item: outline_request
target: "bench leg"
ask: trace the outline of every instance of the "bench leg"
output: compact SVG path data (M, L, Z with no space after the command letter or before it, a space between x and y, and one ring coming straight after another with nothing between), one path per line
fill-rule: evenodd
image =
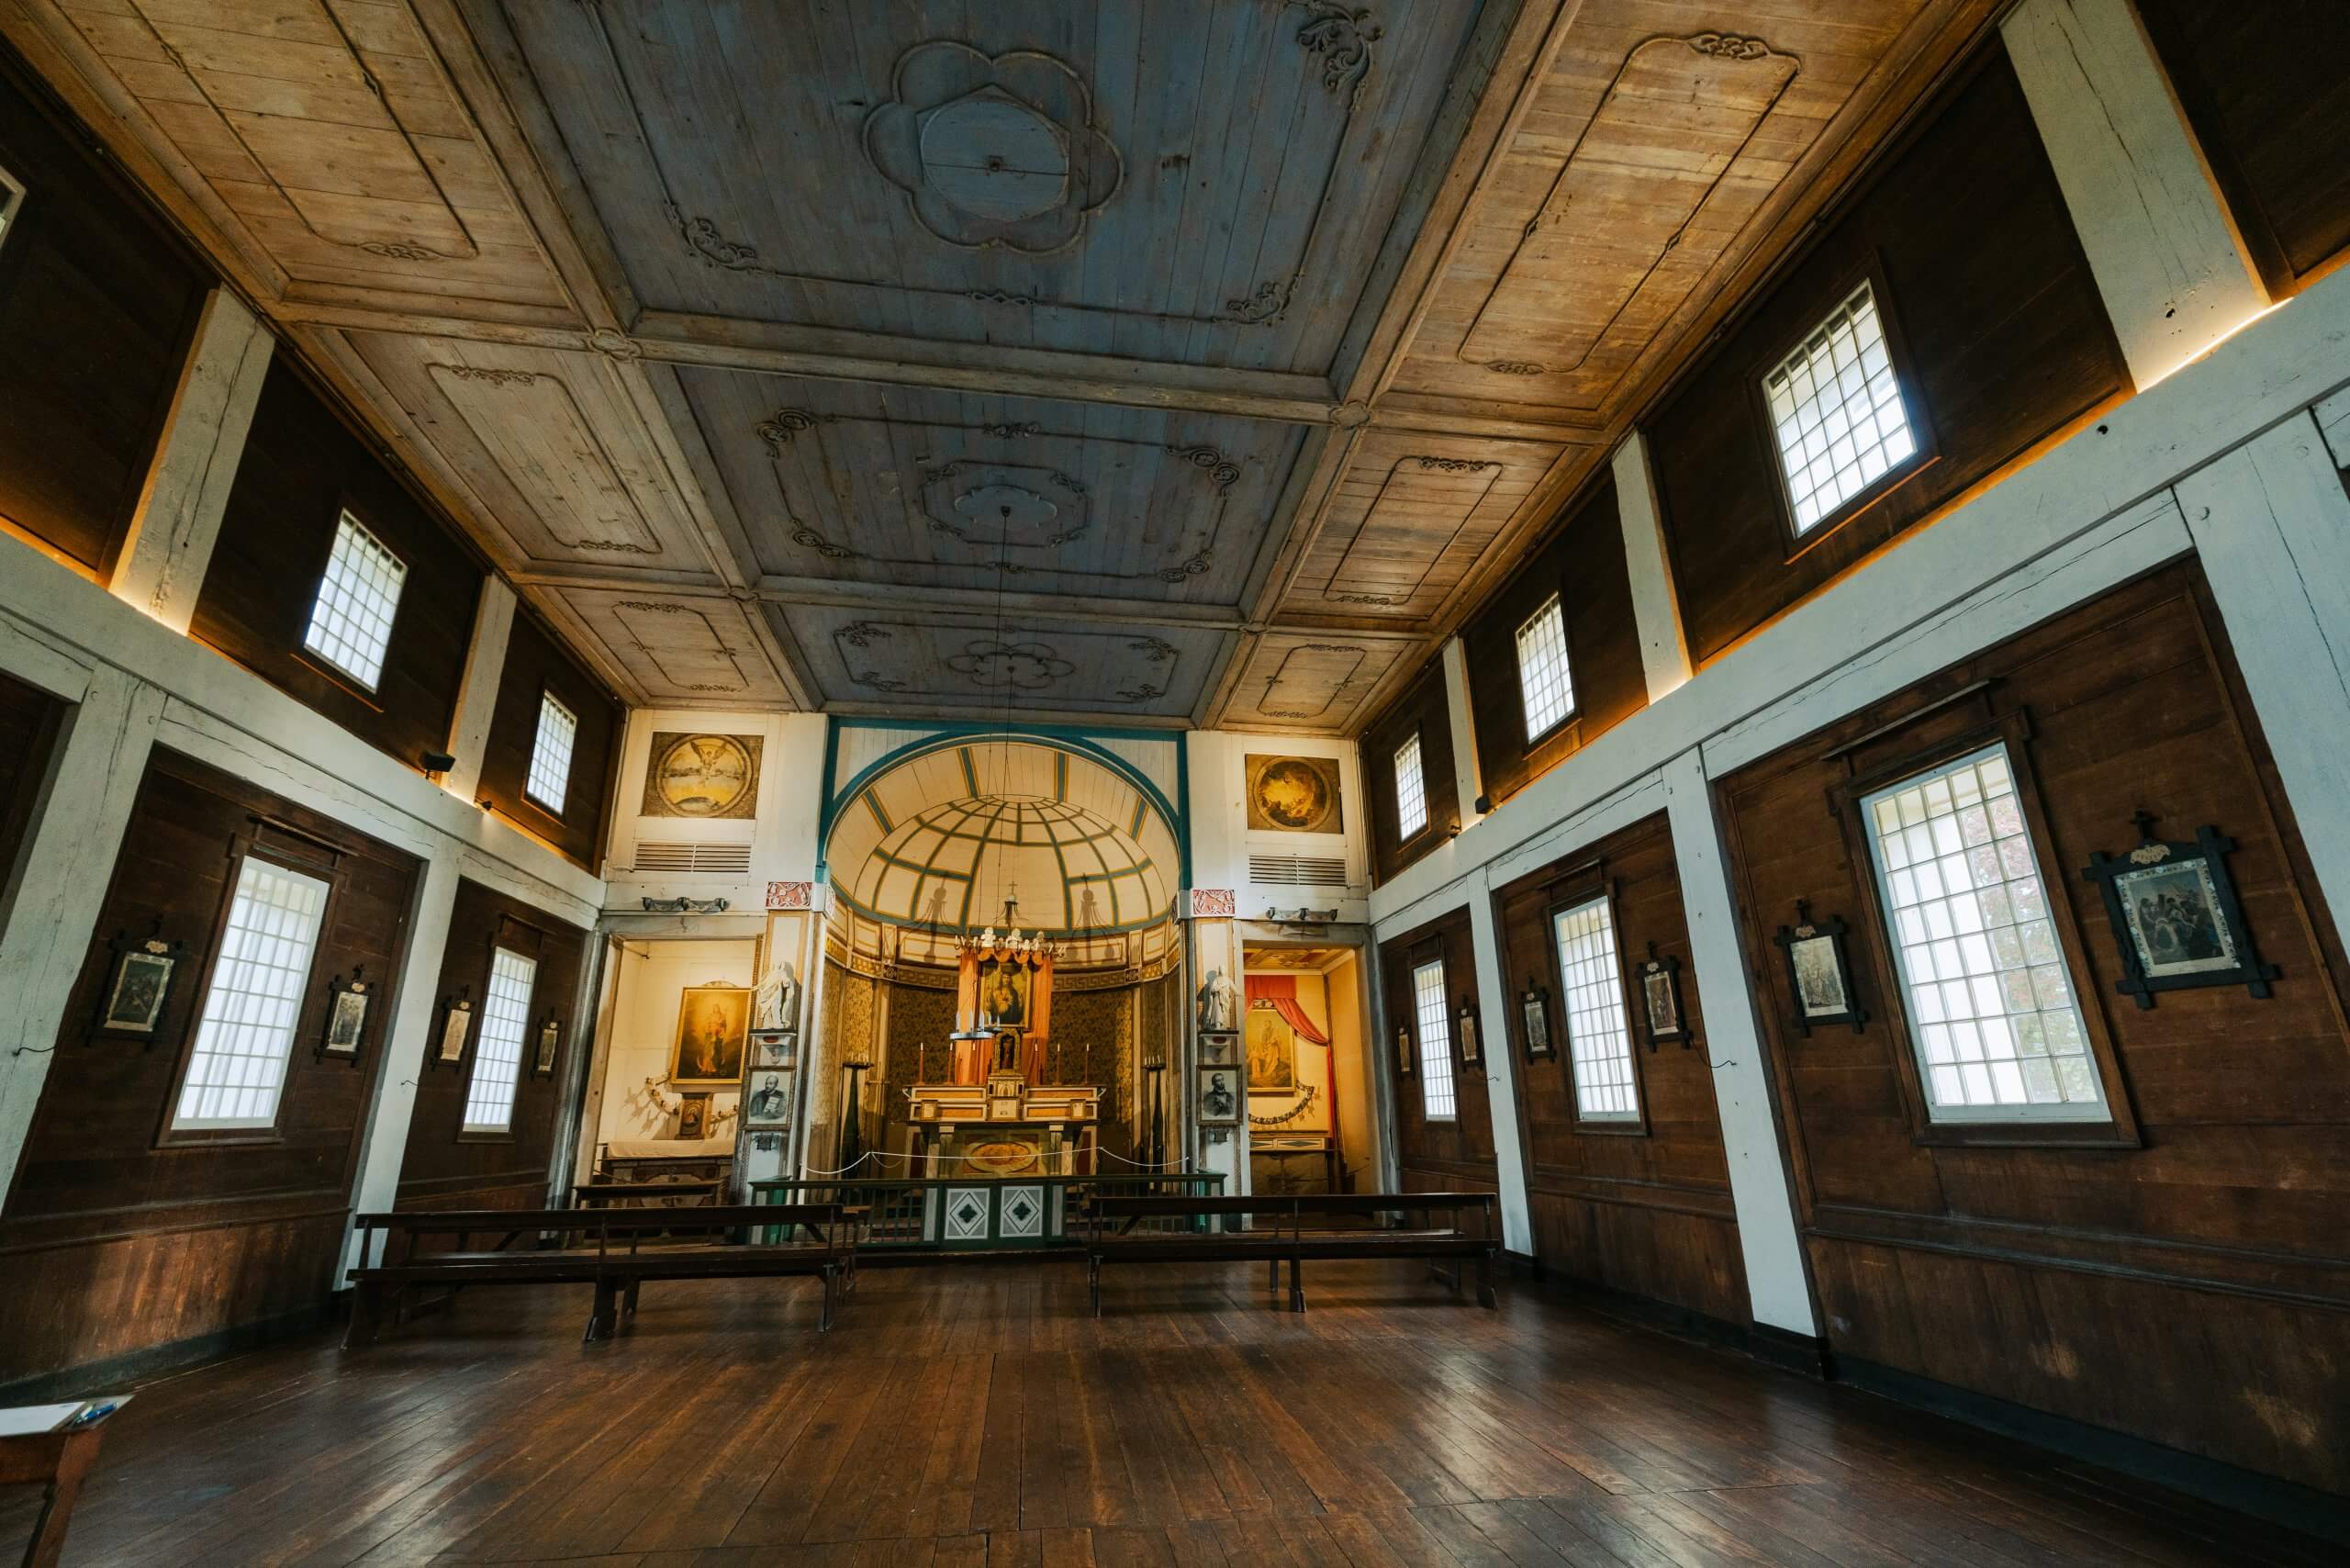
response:
M1102 1316L1102 1290L1101 1263L1098 1258L1089 1260L1089 1280L1092 1315L1098 1318Z
M833 1325L838 1273L835 1267L828 1264L822 1269L822 1285L819 1326L820 1332L828 1332Z
M1477 1295L1480 1305L1490 1310L1498 1308L1497 1297L1493 1283L1490 1255L1480 1253L1477 1260Z
M1278 1291L1280 1287L1280 1279L1281 1262L1279 1258L1269 1260L1269 1288Z
M361 1349L372 1343L376 1337L381 1311L381 1287L372 1282L361 1282L355 1286L352 1296L351 1317L342 1344L346 1351Z
M596 1282L594 1303L582 1343L592 1343L610 1338L615 1327L617 1282L610 1279L599 1279Z
M1305 1312L1305 1299L1302 1288L1302 1260L1293 1256L1290 1260L1291 1271L1290 1277L1289 1308L1292 1313L1302 1314ZM1275 1265L1277 1271L1278 1265L1277 1260Z
M637 1311L642 1278L632 1278L627 1284L621 1306L622 1316L632 1318Z

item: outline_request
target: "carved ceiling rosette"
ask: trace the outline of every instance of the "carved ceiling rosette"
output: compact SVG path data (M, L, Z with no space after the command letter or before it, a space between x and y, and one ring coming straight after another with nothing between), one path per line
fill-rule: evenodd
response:
M1016 50L992 57L957 41L940 39L915 45L900 57L892 77L892 100L877 106L864 123L863 147L875 170L902 191L916 221L945 243L968 249L1003 248L1029 254L1049 254L1077 241L1089 217L1114 195L1123 180L1123 157L1107 134L1093 123L1091 92L1072 68L1041 50Z

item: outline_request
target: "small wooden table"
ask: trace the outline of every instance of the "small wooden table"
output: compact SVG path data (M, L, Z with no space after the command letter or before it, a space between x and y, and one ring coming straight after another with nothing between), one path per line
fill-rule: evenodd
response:
M60 1559L73 1511L84 1478L95 1462L104 1423L93 1422L65 1430L0 1437L0 1484L46 1485L45 1499L22 1560L26 1568L53 1568Z

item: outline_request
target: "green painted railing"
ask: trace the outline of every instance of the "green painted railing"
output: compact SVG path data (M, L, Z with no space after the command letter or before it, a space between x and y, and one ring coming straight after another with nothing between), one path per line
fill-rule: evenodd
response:
M1047 1176L988 1180L856 1178L755 1181L748 1184L753 1204L841 1204L867 1210L856 1241L860 1249L947 1250L1047 1248L1074 1245L1082 1238L1072 1231L1085 1196L1220 1196L1225 1178L1220 1173L1179 1176L1151 1175ZM1198 1221L1180 1215L1163 1223L1191 1228ZM770 1245L786 1239L771 1226L764 1236Z

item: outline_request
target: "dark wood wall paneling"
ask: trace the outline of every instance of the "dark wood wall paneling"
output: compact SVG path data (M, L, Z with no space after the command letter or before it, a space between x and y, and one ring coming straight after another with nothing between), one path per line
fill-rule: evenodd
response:
M1448 1002L1448 1049L1453 1059L1457 1117L1452 1122L1431 1121L1425 1115L1423 1086L1416 1051L1413 1072L1397 1080L1396 1110L1397 1148L1403 1191L1498 1191L1489 1081L1483 1069L1465 1069L1460 1064L1456 1020L1462 1002L1477 996L1470 918L1464 908L1382 945L1381 957L1387 1028L1379 1047L1394 1058L1398 1027L1409 1027L1417 1041L1417 1018L1412 993L1412 969L1440 954L1444 963ZM1497 1022L1481 1015L1480 1037L1492 1049Z
M521 902L469 880L461 879L436 990L432 1040L438 1041L442 1005L462 991L476 1015L464 1059L452 1065L427 1058L421 1070L401 1171L397 1206L401 1208L540 1207L545 1197L560 1092L572 1051L583 1048L576 997L589 935ZM467 1092L478 1056L481 1008L487 992L493 948L500 946L537 961L511 1132L503 1136L464 1135L462 1127ZM533 1073L539 1028L551 1016L560 1024L562 1044L551 1075Z
M202 264L84 139L44 107L46 95L15 53L0 44L0 162L28 192L0 249L0 519L105 579L126 532L212 278Z
M370 744L410 767L447 744L485 572L471 550L378 459L285 355L269 369L191 629L195 635ZM302 649L316 597L344 509L350 510L408 567L384 667L373 693Z
M1367 793L1374 880L1383 883L1459 831L1460 812L1442 660L1437 658L1364 732L1360 745L1362 774ZM1402 836L1395 792L1394 755L1416 732L1419 735L1421 768L1427 820L1425 827L1406 840Z
M1822 1317L1836 1352L2334 1492L2350 1491L2350 1034L2344 1024L2344 962L2199 571L2190 563L2168 567L1975 657L1734 774L1720 785L1751 974L1766 978L1761 999ZM1901 1004L1879 943L1864 928L1867 850L1826 803L1841 780L1964 744L1964 734L2002 714L2030 723L2024 755L2045 810L2042 868L2076 925L2087 970L2074 975L2084 1010L2110 1040L2143 1147L1987 1147L1922 1138L1905 1100L1890 1014ZM2078 876L2093 852L2122 853L2137 842L2132 811L2154 812L2162 836L2185 840L2209 823L2237 841L2229 864L2261 956L2283 971L2266 1001L2236 988L2165 991L2150 1011L2114 992L2121 970L2102 901ZM1847 917L1858 997L1871 1022L1796 1032L1782 955L1768 934L1793 922L1798 898L1818 917Z
M0 1383L227 1334L319 1309L331 1284L368 1104L375 1083L419 869L414 858L185 757L158 749L142 781L93 943L73 993L0 1229ZM252 835L268 854L313 869L330 857L334 888L296 1035L275 1130L250 1137L173 1140L165 1131L228 906L239 836ZM188 945L168 1008L152 1041L88 1036L114 964L110 938L151 933ZM356 1059L319 1057L331 980L361 966L379 989Z
M1646 689L1614 485L1606 477L1572 501L1554 536L1532 554L1462 629L1483 790L1489 804L1499 804L1568 756L1646 705ZM1528 738L1516 644L1516 632L1554 592L1561 596L1574 706L1567 721L1531 741Z
M481 773L479 793L494 806L592 873L600 861L625 713L620 701L527 611L518 610L512 627ZM524 786L537 734L543 692L552 694L576 715L577 725L565 803L559 816L525 796Z
M2341 63L2350 57L2350 6L2334 0L2266 0L2260 5L2215 5L2207 0L2139 0L2139 10L2175 90L2272 295L2282 298L2316 280L2350 252L2350 161L2342 156L2346 132L2350 132L2350 76Z
M1995 38L1858 193L1841 199L1818 241L1761 298L1684 385L1646 422L1691 657L1701 666L1988 478L2132 390L2127 370L2009 59ZM1775 447L1757 391L1761 376L1827 316L1872 264L1912 375L1904 385L1939 452L1842 521L1813 530L1793 559Z
M0 674L0 909L6 909L6 896L16 876L19 855L29 834L43 796L48 767L66 706L43 691Z
M1487 1031L1492 1040L1515 1050L1536 1253L1547 1271L1739 1325L1751 1318L1718 1108L1669 826L1662 812L1513 882L1495 893L1509 1008ZM1632 1029L1635 1081L1643 1118L1633 1128L1577 1119L1572 1086L1572 1041L1564 1025L1562 983L1551 921L1552 911L1605 890L1610 896ZM1690 1043L1646 1047L1636 967L1650 958L1651 942L1658 958L1675 961ZM1555 1058L1528 1059L1517 1003L1530 983L1547 990Z

